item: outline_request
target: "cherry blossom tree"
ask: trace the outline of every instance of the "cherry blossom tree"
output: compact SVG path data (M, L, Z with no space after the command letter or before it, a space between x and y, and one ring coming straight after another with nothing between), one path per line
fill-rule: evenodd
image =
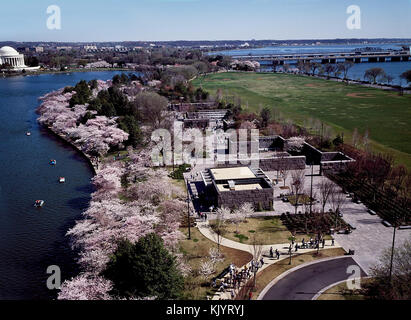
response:
M83 273L69 281L65 281L61 286L61 290L58 295L58 300L112 300L108 292L112 289L112 282L100 276L96 276L92 274L87 273Z

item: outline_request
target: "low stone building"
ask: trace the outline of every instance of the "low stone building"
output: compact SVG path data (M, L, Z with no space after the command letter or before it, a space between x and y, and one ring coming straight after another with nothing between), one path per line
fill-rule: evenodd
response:
M215 168L206 170L202 174L203 179L209 198L213 199L214 205L218 207L225 207L233 209L238 207L245 203L250 203L254 205L256 210L272 210L274 198L274 189L271 181L261 169L252 169L248 167L226 167L224 168Z

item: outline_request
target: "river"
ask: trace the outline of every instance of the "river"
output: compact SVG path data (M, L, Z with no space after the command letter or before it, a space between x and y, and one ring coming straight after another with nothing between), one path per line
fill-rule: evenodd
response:
M48 266L55 265L60 266L62 280L73 277L78 271L75 261L75 253L70 249L69 239L65 235L68 229L74 225L76 219L81 218L81 212L87 207L93 188L90 181L93 175L88 163L78 151L50 133L39 125L36 120L38 116L35 111L39 103L37 98L48 92L85 80L99 79L106 80L112 78L117 72L85 72L84 73L52 74L0 78L0 253L0 299L55 299L57 294L56 290L47 290L46 281L49 276L46 272ZM39 209L34 207L33 202L38 199L45 200L45 206ZM66 184L59 184L58 179L61 175L66 178ZM49 166L50 159L57 159L57 166ZM31 136L26 136L27 131L31 131Z

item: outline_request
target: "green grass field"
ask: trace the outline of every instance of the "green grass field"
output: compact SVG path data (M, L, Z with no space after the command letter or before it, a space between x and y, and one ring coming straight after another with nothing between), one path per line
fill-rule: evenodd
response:
M398 163L402 163L411 169L411 95L401 96L394 92L388 92L378 89L369 88L302 76L285 74L261 73L233 73L212 74L192 81L196 87L201 86L215 95L217 89L222 89L224 96L231 96L236 95L241 98L242 105L252 111L258 111L261 106L268 106L279 111L286 117L301 125L309 118L319 119L333 128L335 133L344 133L347 141L351 141L351 135L356 127L361 135L368 129L373 151L393 154Z

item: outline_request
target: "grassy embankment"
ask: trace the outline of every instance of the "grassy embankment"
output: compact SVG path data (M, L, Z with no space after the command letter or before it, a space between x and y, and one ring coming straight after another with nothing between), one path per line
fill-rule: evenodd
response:
M261 241L262 244L266 245L281 244L285 244L290 242L290 239L293 235L281 221L280 217L260 217L256 218L249 218L237 225L233 224L228 224L224 237L234 241L240 242L246 244L252 244L253 242L254 236ZM316 237L313 235L309 235L299 234L294 237L297 242L301 242L303 238L307 241L311 238ZM325 240L330 240L331 236L325 236Z
M368 298L359 292L356 290L352 290L348 289L347 284L346 282L343 282L327 290L319 296L317 300L365 300ZM370 279L361 279L361 283L368 283L372 280Z
M269 106L301 126L309 118L319 119L334 129L335 133L345 133L346 141L351 142L352 132L357 128L359 133L363 135L368 128L371 141L371 146L374 151L392 154L398 163L402 163L411 169L411 95L399 96L398 93L320 79L295 75L266 73L221 73L199 78L193 81L194 86L200 86L214 94L220 88L227 97L235 95L241 98L243 107L248 106L248 110L258 112L260 106Z

